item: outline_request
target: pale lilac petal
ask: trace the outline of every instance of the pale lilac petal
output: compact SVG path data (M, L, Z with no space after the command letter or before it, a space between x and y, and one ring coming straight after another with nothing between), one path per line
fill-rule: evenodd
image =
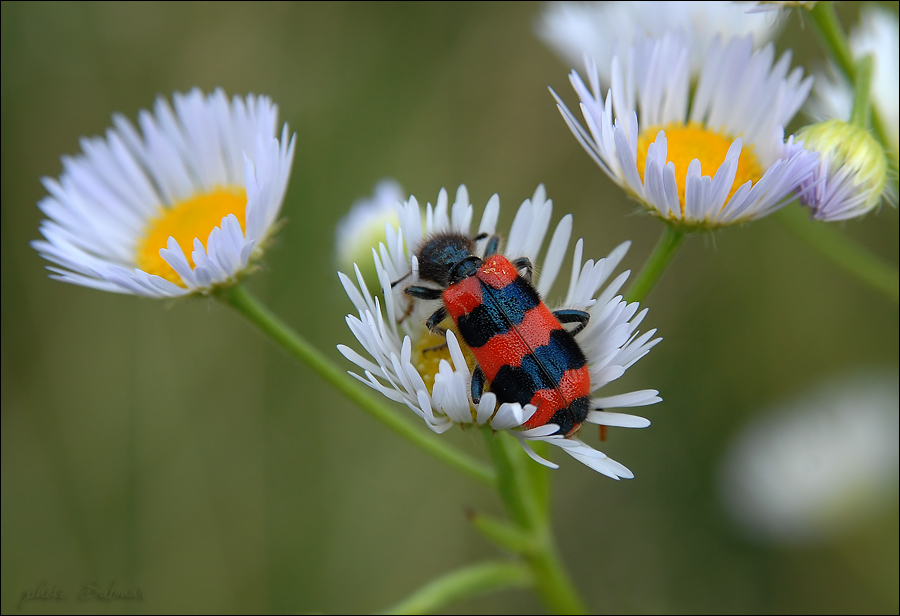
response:
M599 68L592 57L586 62L589 89L575 71L569 79L579 99L585 126L578 121L558 95L554 93L558 108L577 141L609 177L651 212L668 221L677 221L689 229L704 230L749 221L768 215L785 204L813 172L803 156L781 156L786 144L781 127L790 122L809 92L812 80L803 78L801 67L790 71L791 57L789 51L776 61L772 44L755 51L750 37L723 39L718 35L703 42L704 60L697 64L697 84L690 107L687 100L692 78L689 59L692 41L686 33L670 30L651 38L637 37L606 56L605 65ZM684 125L690 122L698 123L714 133L729 135L733 142L724 162L716 168L700 169L699 161L691 162L687 170L676 170L670 158L676 158L659 127ZM757 185L742 188L726 203L737 169L740 150L755 154L764 172ZM636 167L638 138L653 138L646 153L646 163L640 171ZM600 99L600 68L608 74L609 92L604 105ZM687 172L683 199L679 194L676 172ZM657 133L640 136L640 125Z

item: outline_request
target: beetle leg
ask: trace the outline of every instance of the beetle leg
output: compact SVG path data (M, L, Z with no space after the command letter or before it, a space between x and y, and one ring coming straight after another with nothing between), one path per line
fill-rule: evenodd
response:
M412 298L431 300L440 299L442 294L441 290L431 288L422 286L412 285L404 288L404 293ZM409 300L405 311L399 320L400 324L411 315L415 304L414 300ZM402 278L392 284L399 282L404 278Z
M439 344L434 346L428 347L422 350L422 353L425 353L439 351L444 349L448 346L446 342ZM441 328L445 333L446 329Z
M569 309L563 309L552 312L553 314L561 324L570 323L578 323L569 333L574 336L583 330L587 326L590 319L590 313L581 310Z
M498 235L492 235L488 240L484 252L484 258L497 254L499 250L500 238Z
M429 300L434 300L441 299L442 295L442 290L421 286L413 285L405 288L403 293L415 298Z
M516 259L512 261L512 265L518 270L525 269L525 277L528 282L532 284L533 274L533 267L532 263L530 259L526 257L522 257Z
M406 302L407 306L404 312L399 319L397 323L402 323L412 314L414 307L414 301L410 299Z
M445 307L441 306L427 319L426 324L427 329L433 334L441 336L446 336L446 328L440 327L439 324L447 318L448 313Z
M408 272L403 276L395 281L391 282L391 288L393 288L398 284L410 276L411 272Z
M446 308L443 305L430 316L426 322L426 328L433 334L444 338L444 342L434 346L423 349L423 353L428 352L432 352L441 350L447 348L446 335L447 329L439 325L448 315Z
M608 426L604 425L598 425L598 436L600 441L604 443L607 439L608 431ZM592 410L602 411L605 410L599 407L597 407Z
M480 366L476 366L472 374L471 387L471 392L472 400L475 405L479 404L484 391L485 383L485 376Z

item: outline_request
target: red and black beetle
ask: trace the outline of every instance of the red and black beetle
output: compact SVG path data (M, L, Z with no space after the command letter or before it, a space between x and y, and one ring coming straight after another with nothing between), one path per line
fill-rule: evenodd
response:
M487 384L500 403L532 404L538 409L525 424L526 429L551 423L558 425L560 434L569 435L578 430L590 411L590 376L586 358L574 337L589 323L590 314L580 310L561 310L550 312L531 283L533 270L530 260L524 257L510 261L497 253L500 237L483 234L472 238L459 233L442 233L429 238L417 253L419 278L437 284L441 289L415 285L407 286L403 292L416 299L443 300L443 305L428 318L426 325L430 331L443 335L445 331L439 324L450 315L478 363L472 375L471 396L477 406ZM475 255L475 242L488 238L483 257ZM576 324L570 331L562 326L568 323Z

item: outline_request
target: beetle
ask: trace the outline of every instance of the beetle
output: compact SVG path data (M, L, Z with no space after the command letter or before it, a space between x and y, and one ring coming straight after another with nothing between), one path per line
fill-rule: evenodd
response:
M509 260L498 253L500 237L483 233L473 237L458 233L439 233L427 239L417 253L419 278L436 284L439 288L417 285L408 285L403 292L412 298L443 301L443 305L435 310L425 322L431 332L444 336L447 330L440 325L449 315L477 361L471 380L471 397L474 404L478 404L487 385L501 403L533 404L538 409L524 425L529 429L551 423L559 426L557 434L570 435L578 430L590 411L590 376L585 355L574 337L588 325L590 313L579 310L566 309L550 312L532 284L533 268L531 261L525 257ZM476 242L488 239L482 257L475 254ZM569 331L563 324L574 324Z

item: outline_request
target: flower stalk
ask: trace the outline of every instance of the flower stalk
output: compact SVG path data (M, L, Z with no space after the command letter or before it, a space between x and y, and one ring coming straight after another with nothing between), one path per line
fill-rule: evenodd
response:
M858 68L856 64L846 35L837 16L833 1L820 2L809 12L813 26L824 49L850 83L858 84L857 72ZM886 126L877 109L871 107L871 121L874 132L881 145L887 147L889 143ZM854 105L854 117L856 113L856 99ZM855 96L859 96L859 87ZM868 88L866 88L866 97L868 97Z
M856 80L854 86L854 99L851 122L863 130L868 130L871 116L870 95L872 76L874 64L873 57L869 54L860 59L856 66Z
M631 302L640 302L644 300L667 268L687 236L686 232L670 224L666 224L664 232L660 239L626 294L626 301Z
M492 469L454 448L433 434L424 432L414 427L391 408L376 400L316 348L298 334L265 306L240 284L217 291L215 296L245 317L265 335L376 419L402 437L436 458L485 485L492 486L496 484L496 476Z
M882 260L865 248L837 230L826 225L810 221L805 211L793 204L777 212L778 219L785 227L843 270L895 302L900 301L900 282L898 282L898 270Z
M534 588L550 613L561 614L586 614L587 610L559 557L552 531L549 514L542 504L547 488L546 474L541 481L535 481L536 475L529 473L532 462L510 435L502 432L495 433L485 427L482 431L498 473L498 488L508 513L522 534L531 540L522 542L524 549L518 554L525 560L533 574ZM505 542L504 548L509 549L512 542Z
M493 591L511 588L527 587L533 584L533 577L531 571L521 563L499 561L483 563L462 568L439 578L431 582L400 602L381 612L381 614L422 614L433 613L454 603L478 595Z
M522 537L520 553L526 564L506 563L486 563L459 570L436 580L384 612L394 614L431 612L460 599L497 589L532 585L551 612L564 614L587 613L558 555L550 527L547 509L547 473L530 461L514 438L502 432L496 434L488 428L483 429L496 468L495 472L441 441L435 436L417 430L386 406L373 399L315 348L270 311L241 285L217 291L216 297L244 316L269 338L381 422L425 451L484 484L497 486L505 506ZM510 548L508 541L503 547Z

